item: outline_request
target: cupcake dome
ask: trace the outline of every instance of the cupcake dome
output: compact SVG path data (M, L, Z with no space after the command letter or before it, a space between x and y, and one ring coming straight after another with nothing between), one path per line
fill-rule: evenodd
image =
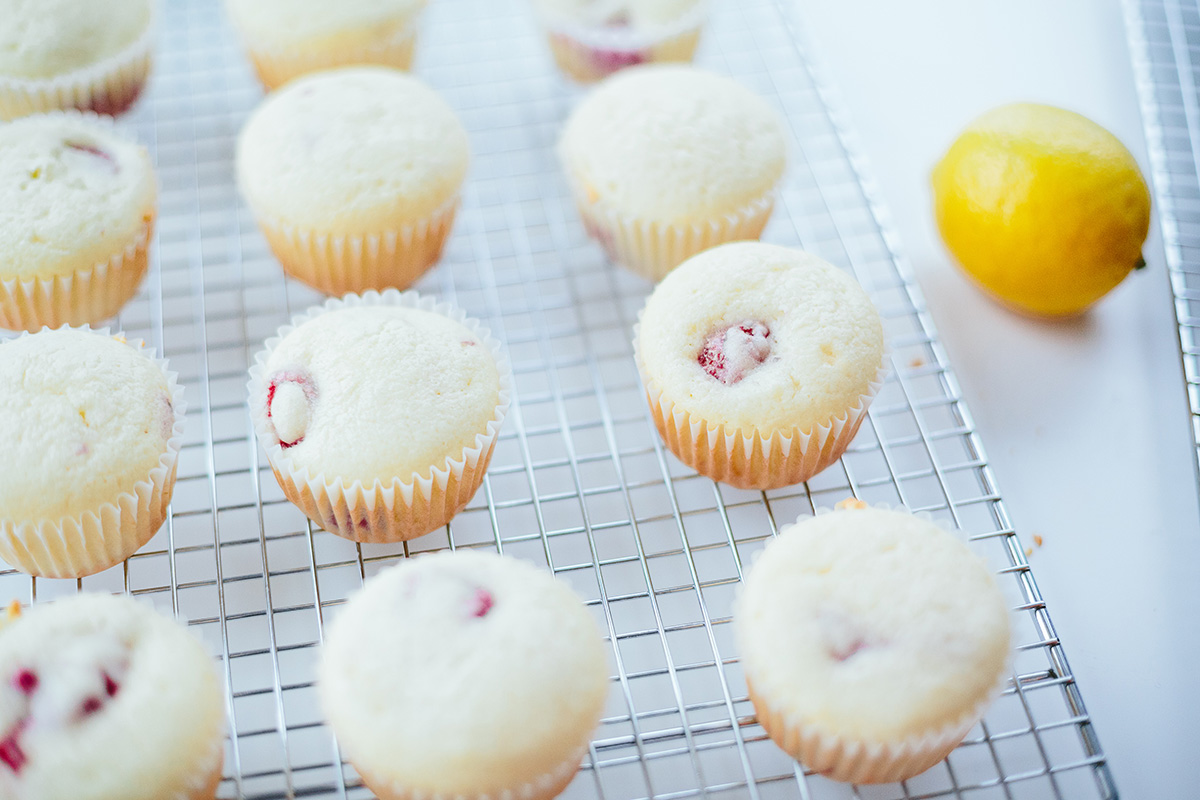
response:
M62 329L37 333L0 345L0 452L4 453L6 468L0 471L0 557L30 573L52 577L76 577L102 570L128 557L154 534L164 521L171 494L183 408L177 408L179 391L159 365L121 340L83 330Z
M453 111L427 85L399 71L381 67L352 67L307 76L268 97L255 111L238 138L237 171L240 188L286 271L316 288L335 294L391 286L404 288L438 260L470 158L466 133ZM374 252L366 243L373 238L375 250L390 248L391 254Z
M681 459L705 475L743 487L766 488L803 481L838 458L853 436L879 379L884 351L882 323L870 299L850 275L803 251L755 242L738 242L715 248L690 259L663 280L648 299L636 335L637 358L660 432ZM726 452L726 434L737 434L732 449ZM738 461L748 447L756 460ZM753 440L743 449L741 439Z
M108 125L80 114L53 114L23 118L0 128L0 326L36 330L45 325L96 323L113 315L135 293L147 267L146 248L155 215L156 184L147 150L115 134ZM44 284L57 277L69 278L65 290Z
M318 682L322 706L345 754L379 797L518 797L530 800L553 797L572 779L601 713L607 692L607 668L600 631L575 594L549 574L512 558L462 550L415 557L372 578L333 621L322 652Z
M782 121L766 102L735 81L686 65L645 65L624 70L604 81L570 116L560 140L559 153L586 222L596 238L614 240L608 246L615 258L651 278L659 278L691 254L728 240L757 238L769 215L773 192L785 169L786 149ZM672 250L671 239L682 239Z
M481 481L508 402L508 371L499 360L497 344L474 322L414 295L393 292L330 302L328 311L314 310L307 319L269 344L252 373L250 392L258 431L286 494L317 523L346 537L364 541L394 541L422 535L440 526L469 501Z
M223 693L212 662L200 643L182 627L130 598L86 593L28 609L0 631L0 796L46 800L197 800L213 798L221 771L224 737Z
M849 508L802 520L784 528L752 567L734 612L737 638L755 709L771 737L794 757L835 779L859 782L885 782L910 778L945 757L981 716L1004 675L1010 652L1009 609L989 570L962 542L927 519L904 512L870 508Z
M276 88L291 79L305 73L354 64L379 64L407 70L412 60L417 16L425 4L425 0L284 0L225 0L232 21L242 36L261 80L269 88Z
M135 99L149 70L150 48L149 34L153 19L153 0L114 0L102 3L91 0L16 0L5 5L5 25L0 28L0 117L9 118L59 108L89 109L102 113L119 113Z

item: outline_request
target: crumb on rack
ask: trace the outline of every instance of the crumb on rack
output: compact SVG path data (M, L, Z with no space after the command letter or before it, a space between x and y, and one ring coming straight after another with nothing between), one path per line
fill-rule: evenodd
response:
M1033 539L1035 546L1039 548L1043 546L1044 540L1042 536L1038 534L1034 534Z
M835 509L839 510L852 509L864 509L869 507L868 504L854 497L849 497L835 504Z
M909 366L914 369L922 367L926 363L924 359L918 356L913 358L909 363Z
M1027 558L1032 556L1033 552L1033 548L1026 548L1024 552Z

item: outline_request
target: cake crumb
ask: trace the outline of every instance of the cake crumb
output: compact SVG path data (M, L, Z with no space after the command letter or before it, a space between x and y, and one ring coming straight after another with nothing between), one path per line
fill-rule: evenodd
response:
M849 497L835 504L835 509L839 510L852 509L865 509L869 507L868 504L854 497Z
M1033 552L1033 548L1026 548L1024 552L1027 558L1032 556Z
M1039 548L1043 546L1044 540L1042 536L1038 534L1034 534L1033 539L1035 546Z
M914 358L909 362L909 366L914 369L919 368L925 365L925 360L919 356Z

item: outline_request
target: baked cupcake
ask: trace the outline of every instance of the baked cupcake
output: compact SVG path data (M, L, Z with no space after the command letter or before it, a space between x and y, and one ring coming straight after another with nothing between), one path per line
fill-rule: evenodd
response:
M720 246L689 259L660 283L648 299L635 332L635 356L656 426L672 453L703 475L741 488L768 489L804 482L837 460L854 437L884 376L884 342L881 319L864 291L850 275L803 251L755 242L739 242Z
M863 783L893 782L911 778L946 757L984 713L1008 674L1011 635L1008 607L989 569L961 541L925 516L852 504L848 508L801 520L782 529L751 568L733 613L736 635L749 690L760 723L781 748L813 770L840 781Z
M185 628L126 596L83 594L26 609L0 631L0 797L44 800L207 800L214 797L221 774L224 738L223 690L206 650Z
M147 270L149 245L155 217L156 184L147 150L119 136L97 118L73 113L57 113L24 118L0 127L0 281L0 328L35 331L44 326L92 324L112 317L135 294Z
M452 224L470 155L466 133L453 111L425 84L399 71L381 67L351 67L307 76L268 97L254 112L240 134L237 150L238 183L268 242L287 274L327 294L407 287L438 261Z
M483 480L499 430L509 406L511 374L490 331L452 307L415 294L392 291L351 295L308 310L279 331L256 357L249 385L251 409L257 433L284 494L318 525L354 541L395 542L426 534L446 524L471 498Z
M587 232L602 245L609 257L651 280L659 280L689 256L731 240L757 239L772 212L775 187L785 170L785 141L782 120L762 99L730 79L683 65L650 65L628 68L607 79L572 112L559 142L559 154Z
M5 24L0 27L0 120L59 109L78 109L113 115L124 112L138 97L150 72L153 44L154 0L112 0L105 2L87 0L15 0L4 5Z
M425 0L264 0L226 0L226 8L262 83L271 91L296 77L307 73L356 64L375 64L407 70L412 62L417 31L416 20Z
M509 557L459 550L409 559L369 580L333 621L322 650L317 681L321 705L345 755L372 791L383 800L407 800L418 797L482 800L490 798L550 799L561 792L575 774L605 704L608 672L601 633L576 594L548 573Z
M0 345L0 447L5 466L0 472L0 557L18 569L38 577L79 578L122 562L145 544L164 523L172 494L186 408L181 386L139 341L136 347L106 333L65 328L26 335Z
M645 63L691 61L698 42L705 15L704 0L532 0L558 66L570 77L580 82L592 82L608 76L619 69Z

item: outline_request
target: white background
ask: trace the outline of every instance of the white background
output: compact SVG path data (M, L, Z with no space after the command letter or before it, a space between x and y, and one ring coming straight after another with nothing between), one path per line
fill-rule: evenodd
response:
M1084 319L1067 323L1041 323L1018 317L990 302L954 269L938 238L932 211L928 172L967 121L990 107L1019 100L1049 103L1083 113L1115 133L1133 152L1149 178L1146 150L1119 0L796 0L798 18L838 91L953 363L1018 532L1028 547L1038 533L1045 543L1029 557L1121 791L1128 798L1200 796L1200 686L1194 675L1200 656L1200 521L1191 437L1171 301L1160 241L1153 232L1145 250L1149 268L1131 276Z

